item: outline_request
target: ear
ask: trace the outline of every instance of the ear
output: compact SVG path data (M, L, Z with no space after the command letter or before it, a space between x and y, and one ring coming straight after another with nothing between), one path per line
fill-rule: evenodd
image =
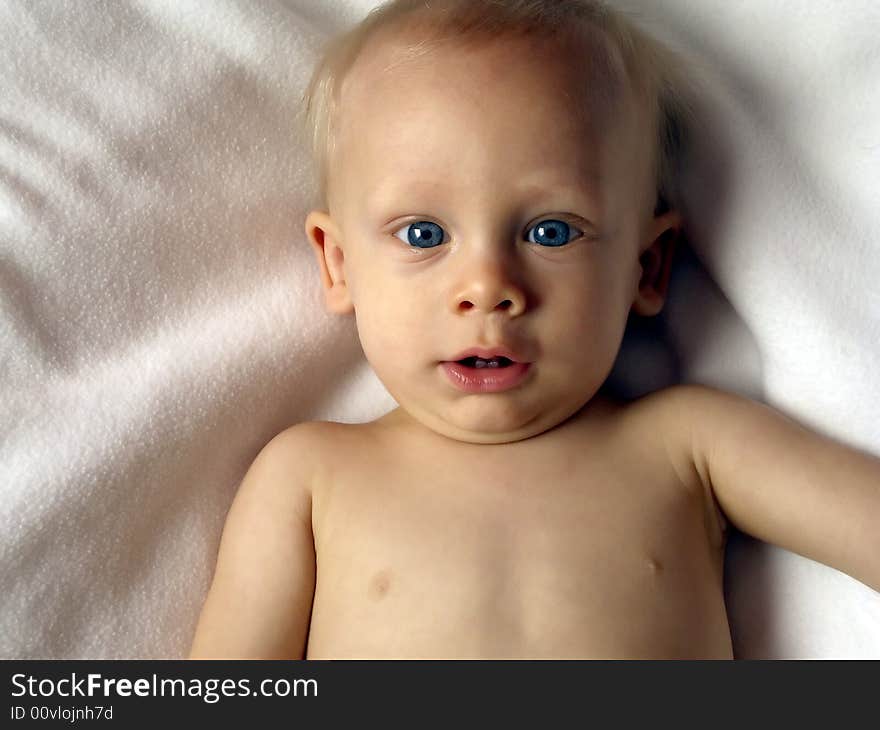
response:
M340 314L348 314L355 311L345 277L344 264L344 252L342 248L340 231L327 213L319 211L312 211L306 216L305 231L316 257L324 290L325 302L328 311Z
M637 314L643 316L656 316L662 309L667 295L672 263L678 239L681 233L682 222L680 214L674 210L669 210L661 215L654 217L649 227L647 236L648 246L642 250L639 260L642 272L638 290L631 309Z

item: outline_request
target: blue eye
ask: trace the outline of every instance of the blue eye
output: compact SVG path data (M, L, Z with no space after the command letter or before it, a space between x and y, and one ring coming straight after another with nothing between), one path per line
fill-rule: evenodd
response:
M411 246L424 249L436 247L442 243L444 238L443 229L438 225L434 223L426 221L419 221L403 227L397 232L393 234Z
M583 232L578 229L571 226L563 221L552 219L542 221L529 230L528 241L534 243L544 246L553 247L557 247L562 246L579 237L578 235L571 236L573 231L583 236Z

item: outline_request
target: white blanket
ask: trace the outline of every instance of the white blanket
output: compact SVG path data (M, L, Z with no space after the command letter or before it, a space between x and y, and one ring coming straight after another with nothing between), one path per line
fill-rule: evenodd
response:
M321 39L361 17L374 3L369 0L122 0L113 3L8 0L0 5L0 658L175 658L185 655L210 578L225 512L248 465L268 439L290 424L308 419L368 420L394 405L364 361L351 321L332 319L321 307L318 277L301 228L307 205L302 140L294 138L292 121ZM840 2L661 0L643 5L645 21L702 58L712 79L701 107L704 120L686 180L693 246L711 279L693 259L680 265L665 325L685 379L716 384L759 397L829 435L880 454L880 380L880 93L880 5L870 0ZM750 540L734 540L728 564L728 601L738 657L880 657L880 595L829 568ZM619 368L645 353L660 366L667 351L630 337Z

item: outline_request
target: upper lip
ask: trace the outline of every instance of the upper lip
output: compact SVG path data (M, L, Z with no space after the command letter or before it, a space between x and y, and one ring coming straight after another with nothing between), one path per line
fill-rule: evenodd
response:
M489 360L500 357L506 358L514 362L524 362L524 360L511 349L504 346L498 346L489 348L475 347L469 348L459 353L449 360L455 362L472 357L477 357L481 359Z

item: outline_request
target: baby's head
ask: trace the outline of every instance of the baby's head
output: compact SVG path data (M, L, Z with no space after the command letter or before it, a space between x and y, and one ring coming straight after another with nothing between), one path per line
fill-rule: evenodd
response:
M500 443L524 439L552 428L580 410L598 391L615 362L630 310L649 317L663 308L675 238L680 227L672 175L681 102L677 81L681 67L672 53L593 0L397 0L375 11L357 28L331 43L306 95L308 122L313 133L319 200L305 227L318 259L329 310L354 315L365 355L392 396L416 423L451 438L476 443Z

